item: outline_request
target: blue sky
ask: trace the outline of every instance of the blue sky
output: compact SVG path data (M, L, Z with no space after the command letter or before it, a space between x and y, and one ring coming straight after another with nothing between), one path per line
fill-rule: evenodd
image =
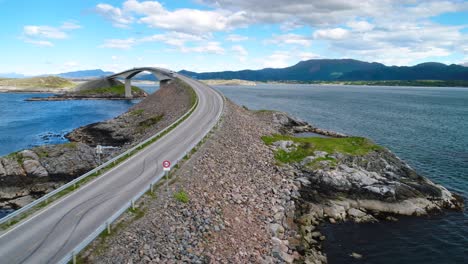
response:
M412 65L427 61L459 64L468 62L468 1L371 0L355 1L333 0L326 1L232 0L140 1L86 0L52 1L0 0L2 60L0 73L15 72L31 75L100 68L105 70L116 71L138 66L161 66L176 70L210 71L252 69L290 66L301 60L320 58L351 58L368 61L375 61L390 65Z

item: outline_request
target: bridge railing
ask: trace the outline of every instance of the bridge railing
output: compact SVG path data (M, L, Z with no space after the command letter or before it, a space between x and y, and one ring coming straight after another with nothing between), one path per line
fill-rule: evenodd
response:
M62 192L63 192L70 188L74 188L82 181L89 177L99 173L100 171L114 166L120 163L121 159L125 159L129 157L145 147L150 142L163 135L174 128L180 122L189 116L194 111L198 104L198 96L195 103L190 110L185 113L185 114L168 126L156 134L108 161L90 171L75 179L50 192L17 210L7 215L0 219L0 225L4 225L15 224L12 222L16 220L18 222L36 212L33 210L43 204L46 204L56 196L60 196Z

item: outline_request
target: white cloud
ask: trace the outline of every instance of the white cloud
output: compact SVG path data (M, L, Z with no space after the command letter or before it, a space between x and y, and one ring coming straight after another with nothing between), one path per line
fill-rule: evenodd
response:
M285 44L289 44L298 45L306 47L310 46L312 41L311 41L310 37L304 36L305 35L293 34L286 34L282 35L276 35L271 39L267 40L266 43L271 43L280 45Z
M349 35L349 31L345 29L341 28L333 28L331 29L323 29L315 31L313 35L315 39L322 39L335 40L339 40L347 38Z
M134 0L128 0L123 3L122 9L108 4L98 4L96 7L96 12L112 22L114 26L121 27L127 27L135 21L148 25L150 27L189 33L195 33L199 34L217 31L224 31L232 29L239 26L246 25L245 12L241 11L235 12L220 10L203 10L183 8L170 11L166 9L157 1L145 1L141 2Z
M55 27L43 25L27 25L23 27L23 31L21 39L25 42L38 46L48 47L52 47L55 45L49 39L64 39L68 38L67 30L68 31L77 29L82 27L74 21L68 21L63 23L60 27Z
M55 45L52 42L44 40L37 40L26 39L24 40L27 44L28 43L38 46L43 47L52 47Z
M105 43L98 47L104 48L121 49L131 49L137 42L134 38L130 38L128 39L111 39L105 40Z
M64 22L60 28L64 30L72 30L81 28L81 24L80 26L77 22L73 21L68 21Z
M347 27L348 26L354 30L356 31L363 32L369 31L373 29L374 27L375 26L366 21L351 21L347 23Z
M54 39L63 39L67 38L67 34L63 31L58 28L47 26L42 26L28 25L23 27L23 34L29 37L38 37Z
M225 39L228 41L235 42L239 42L248 40L248 37L246 36L239 35L235 34L231 34Z
M195 46L191 47L182 47L181 50L183 52L188 52L205 53L220 54L224 54L225 50L221 47L221 43L213 41L212 41L202 45Z
M133 21L133 19L130 15L126 14L119 8L114 7L108 4L98 4L95 9L96 12L108 20L111 21L112 24L117 27L124 28L128 27Z
M203 37L195 35L185 33L175 32L170 32L162 34L157 34L149 36L139 38L117 39L111 39L105 40L104 44L98 46L102 48L125 49L130 49L137 45L144 43L153 42L160 42L175 48L179 51L185 53L193 52L197 53L201 53L224 54L225 50L221 46L220 42L208 40L208 37Z
M114 60L114 61L119 59L119 57L115 55L111 56L111 59Z
M298 54L301 61L303 61L313 59L317 59L321 58L321 56L315 53L309 52L302 52Z
M266 57L263 61L263 66L267 68L283 68L291 65L291 60L292 62L293 56L287 51L277 51L272 54Z
M248 52L243 46L239 45L235 45L231 47L231 50L235 53L236 53L239 60L239 61L244 62L247 60Z

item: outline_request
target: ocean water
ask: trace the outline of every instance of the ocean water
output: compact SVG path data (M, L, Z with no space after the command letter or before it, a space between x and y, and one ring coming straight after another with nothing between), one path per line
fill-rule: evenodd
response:
M466 199L468 192L468 88L384 87L354 86L285 85L260 85L256 86L217 86L228 98L240 105L244 105L251 109L273 109L287 112L319 127L349 134L368 137L377 143L387 147L411 165L419 173L461 195ZM376 224L351 224L327 225L322 228L327 238L323 244L330 263L468 263L468 212L463 212L446 212L442 215L419 218L415 217L406 217L395 223L383 222ZM353 251L365 256L360 260L355 260L349 256Z
M29 102L24 100L33 97L47 97L53 94L11 93L0 93L0 156L6 155L12 152L44 144L56 144L68 142L64 135L78 127L112 118L124 112L129 108L141 100L117 100L113 101L109 100L85 100L63 101L41 101ZM150 93L158 89L158 86L147 84L138 84L138 86Z

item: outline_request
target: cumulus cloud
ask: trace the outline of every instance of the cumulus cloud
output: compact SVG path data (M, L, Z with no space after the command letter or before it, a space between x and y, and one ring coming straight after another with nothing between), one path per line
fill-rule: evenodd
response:
M232 42L238 42L245 41L249 39L247 36L244 36L235 34L231 34L225 39Z
M37 40L26 39L24 40L27 44L28 43L38 46L43 47L52 47L55 45L52 42L43 40Z
M134 0L128 0L123 3L123 8L115 7L108 4L98 4L96 7L96 12L112 22L114 26L121 27L127 27L132 23L136 21L147 25L150 27L189 33L205 33L219 31L224 31L232 29L242 25L246 25L245 12L242 11L234 12L222 10L204 10L183 8L172 11L165 9L162 4L157 1L145 1L141 2Z
M340 40L347 38L349 35L349 31L345 29L341 28L332 28L330 29L323 29L315 31L313 36L317 39Z
M124 11L119 8L113 7L112 5L106 4L98 4L95 9L96 13L97 13L102 16L106 19L110 21L115 26L121 28L126 28L135 20L130 15L125 13Z
M38 46L51 47L55 45L49 40L53 39L57 40L60 39L64 39L68 38L68 33L66 32L77 29L82 27L75 22L71 21L67 21L60 26L56 27L44 25L27 25L23 27L22 38L26 43L29 43Z
M101 48L123 49L125 50L130 49L137 45L145 43L156 42L163 43L181 52L188 53L188 52L203 53L224 54L225 51L220 42L210 40L208 36L201 36L178 32L168 32L161 34L156 34L139 38L115 39L111 39L105 40L104 44L100 45Z
M126 50L127 49L131 49L135 44L136 46L137 42L134 38L130 38L126 39L109 39L104 41L106 42L99 47L103 48L122 49Z
M302 35L297 34L293 34L291 33L292 34L277 35L273 36L273 38L266 41L266 43L275 44L281 45L286 44L298 45L306 47L310 46L312 41L310 37Z
M239 60L239 61L244 62L247 60L248 52L243 46L239 45L235 45L231 47L231 49L237 56Z

